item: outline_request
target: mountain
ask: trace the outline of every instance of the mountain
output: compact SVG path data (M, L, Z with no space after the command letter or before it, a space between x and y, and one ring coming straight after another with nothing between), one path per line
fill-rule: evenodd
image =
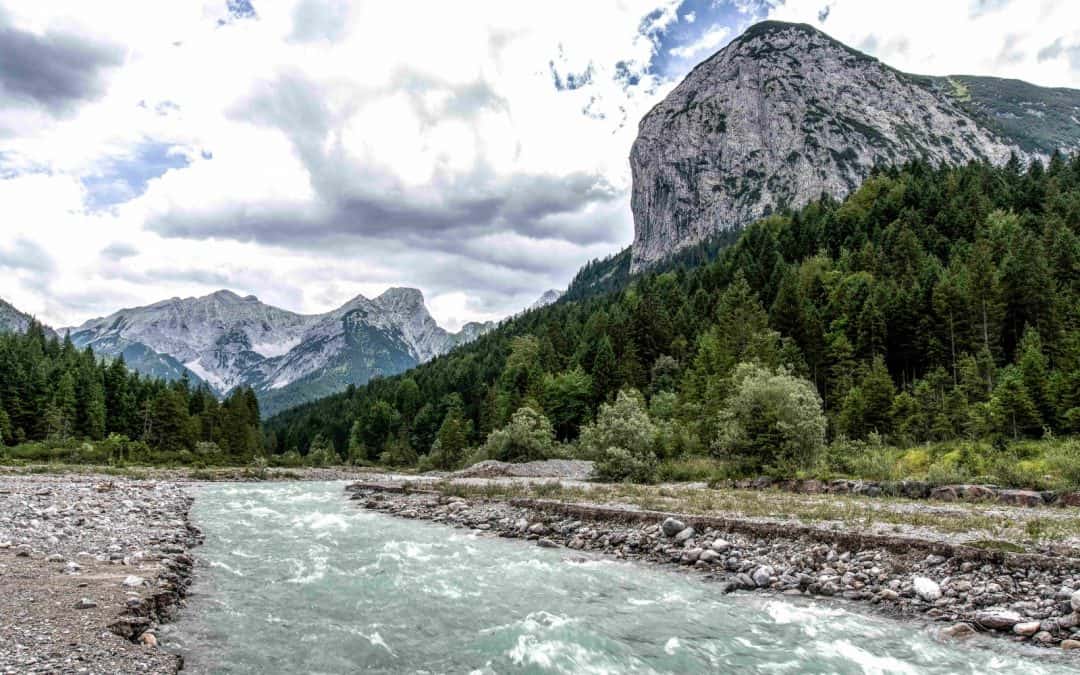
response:
M25 332L32 320L31 316L22 312L4 300L0 298L0 332Z
M8 302L0 298L0 333L11 332L15 332L22 333L26 331L32 321L34 320L32 316L19 310ZM54 331L50 328L43 326L46 335L51 337L56 335Z
M965 76L937 78L904 74L833 39L809 25L760 22L696 68L641 120L630 158L633 180L632 204L635 226L631 270L636 272L721 231L740 228L775 210L800 207L825 193L839 200L855 190L878 164L896 165L915 158L956 165L977 159L1003 165L1014 152L1021 160L1080 145L1080 91L1049 89L1015 81Z
M468 325L459 333L450 333L439 327L426 308L422 294L416 289L392 288L374 299L358 296L332 312L316 315L303 315L268 305L253 296L242 297L226 289L198 298L174 298L145 306L122 310L69 329L72 340L78 347L91 346L98 354L108 357L123 355L127 363L136 371L170 380L186 377L196 383L204 383L221 396L238 385L254 387L268 413L381 376L397 373L428 360L484 332L484 324Z
M541 308L551 304L559 300L564 295L563 291L553 289L549 289L542 294L536 301L529 306L528 310L533 310Z

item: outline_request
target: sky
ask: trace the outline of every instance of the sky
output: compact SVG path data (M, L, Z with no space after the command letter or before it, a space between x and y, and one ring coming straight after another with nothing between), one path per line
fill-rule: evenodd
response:
M931 74L978 74L1020 78L1045 86L1080 87L1080 3L1070 0L913 0L905 3L858 0L616 0L525 2L349 2L345 0L187 0L183 2L0 0L0 297L53 326L69 326L128 307L225 288L304 314L327 311L362 293L370 298L391 286L420 287L435 318L447 327L514 314L550 288L564 288L583 262L614 253L633 240L628 157L638 120L692 68L760 19L803 21L904 71Z

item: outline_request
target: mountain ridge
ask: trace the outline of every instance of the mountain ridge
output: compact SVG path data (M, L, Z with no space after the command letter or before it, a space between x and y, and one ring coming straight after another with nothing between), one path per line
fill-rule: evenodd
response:
M931 77L907 74L841 42L810 25L770 21L756 24L697 66L660 102L641 119L630 156L635 231L630 271L638 272L679 251L726 229L738 229L774 211L802 206L824 193L841 200L867 178L875 167L918 159L955 164L984 160L1001 166L1014 154L1024 161L1048 155L1051 149L1080 149L1080 121L1080 112L1080 92L972 76ZM993 94L1008 86L1016 91L1009 98ZM1039 106L1024 100L1039 91Z
M443 330L429 313L420 290L394 286L373 299L359 294L333 310L308 316L266 304L253 295L241 296L227 288L199 297L174 297L139 307L125 308L65 330L79 348L90 346L101 356L113 358L122 355L133 369L170 380L186 377L196 383L204 383L220 396L239 386L251 386L266 404L269 412L351 384L361 384L373 377L394 374L439 355L489 330L492 324L468 324L456 334Z

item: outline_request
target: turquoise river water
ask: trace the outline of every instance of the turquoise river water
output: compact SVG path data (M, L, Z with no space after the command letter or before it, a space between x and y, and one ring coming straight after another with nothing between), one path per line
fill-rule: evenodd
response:
M574 552L539 548L530 542L493 538L435 524L400 519L365 511L346 499L342 483L214 484L199 488L192 516L206 535L192 595L178 622L165 627L163 644L185 655L185 672L206 673L734 673L1073 673L1067 662L1020 649L1005 640L976 639L960 644L939 643L927 627L860 613L855 605L754 594L721 595L717 585L671 570L606 559L586 559Z

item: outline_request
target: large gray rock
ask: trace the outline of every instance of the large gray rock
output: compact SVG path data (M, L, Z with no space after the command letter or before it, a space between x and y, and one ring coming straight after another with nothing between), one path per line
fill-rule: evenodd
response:
M938 583L926 577L917 576L913 578L913 589L918 598L926 602L934 602L942 597L942 592Z
M686 524L676 518L669 517L664 520L661 526L664 535L668 537L673 537L686 529Z
M630 158L633 180L632 207L635 225L631 270L637 271L719 231L742 227L783 206L799 207L825 193L841 199L862 183L876 164L897 164L916 157L959 165L973 159L1004 163L1016 147L1006 144L960 107L960 102L932 85L932 80L906 75L844 45L808 25L765 22L755 25L699 66L641 120Z
M1001 630L1012 629L1014 626L1023 621L1023 617L1015 611L1004 609L988 609L976 613L976 620L978 624L987 629Z

